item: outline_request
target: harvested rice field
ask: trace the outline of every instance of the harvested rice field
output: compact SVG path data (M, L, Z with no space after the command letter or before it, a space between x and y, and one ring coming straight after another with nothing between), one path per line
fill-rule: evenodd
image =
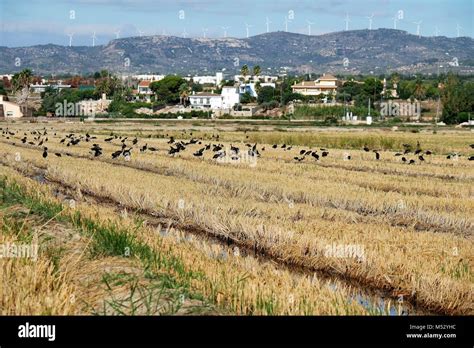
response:
M2 315L389 315L474 315L474 160L474 133L464 130L413 133L388 130L283 129L261 126L241 126L132 123L16 123L0 123L0 241L2 256L0 260L0 311Z

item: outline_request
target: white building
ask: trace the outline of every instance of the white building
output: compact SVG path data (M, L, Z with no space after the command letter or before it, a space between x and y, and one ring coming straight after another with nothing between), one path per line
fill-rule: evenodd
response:
M150 81L155 82L153 81L158 81L162 80L165 76L165 75L143 74L138 74L140 75L133 75L129 76L123 75L122 78L124 80L128 79L129 77L134 80L145 81Z
M205 109L203 108L217 109L221 109L223 106L223 99L221 95L212 93L204 92L193 94L189 96L189 101L192 108Z
M95 115L104 113L108 110L107 109L112 101L112 100L106 98L106 94L104 92L101 99L97 100L83 100L77 103L80 105L80 108L82 115L87 116L95 116Z
M239 93L242 94L248 93L253 97L258 97L255 86L255 83L241 83L239 87Z
M152 95L154 94L150 87L151 81L149 80L142 80L144 81L140 81L138 85L138 94L143 95Z
M322 94L327 95L331 93L335 94L338 86L338 79L332 75L326 74L322 74L324 75L315 81L303 81L297 85L295 81L295 83L292 87L293 92L308 96L316 96Z
M192 79L194 83L201 84L212 84L216 86L219 86L223 80L223 74L222 72L218 72L213 76L195 76L191 77L191 76L184 77L185 81L189 81Z
M239 89L238 87L234 87L224 86L222 89L221 95L222 99L222 107L225 109L230 109L234 107L234 105L239 104L240 102L240 96Z
M4 100L4 96L0 94L0 118L18 118L23 117L24 113L23 107L15 103L8 101Z
M243 82L241 81L250 82L256 82L260 81L262 83L276 82L278 80L278 76L262 75L255 76L247 75L244 79L244 75L235 75L234 77L234 81L237 82Z
M38 84L30 85L30 89L31 89L33 93L40 93L45 92L48 87L62 91L60 90L71 88L71 85L59 84L47 84L41 83L43 84Z

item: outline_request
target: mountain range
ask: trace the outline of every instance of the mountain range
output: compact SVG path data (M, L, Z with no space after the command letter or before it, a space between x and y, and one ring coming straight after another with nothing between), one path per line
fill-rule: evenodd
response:
M401 30L388 29L356 30L330 33L321 35L308 35L286 32L273 32L241 39L237 38L184 38L173 36L149 36L124 38L112 40L108 44L93 47L83 46L38 45L27 47L8 47L0 46L0 73L13 73L25 68L33 69L35 74L66 74L89 73L106 69L120 74L147 73L170 74L213 74L217 71L224 71L231 74L239 71L243 64L251 66L260 65L263 74L290 73L321 73L326 72L351 74L368 73L381 74L386 72L415 73L434 73L449 70L464 74L474 74L474 39L467 37L454 38L417 36Z

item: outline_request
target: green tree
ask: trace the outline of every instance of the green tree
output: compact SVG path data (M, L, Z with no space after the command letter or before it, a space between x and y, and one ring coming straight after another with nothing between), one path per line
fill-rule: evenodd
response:
M259 76L261 71L261 67L258 65L257 65L253 67L253 75L255 76Z
M243 65L241 69L241 74L244 78L244 82L245 80L247 75L249 75L249 67L247 65Z
M13 90L17 96L17 100L19 104L25 106L27 111L26 112L28 115L28 100L30 93L29 88L30 90L30 85L33 78L32 71L29 69L25 69L20 72L14 75L12 79L12 84Z
M189 85L186 83L182 83L180 87L179 86L180 104L186 105L185 104L188 99L190 91Z
M463 82L460 81L459 77L452 74L449 74L441 94L441 99L443 107L442 121L448 124L456 124L465 121L468 113L474 113L474 83L469 81Z
M107 74L99 79L96 83L96 89L95 89L97 97L101 97L104 92L108 96L113 96L117 93L122 95L123 90L123 86L120 79L118 77L111 75ZM106 73L106 70L101 71Z
M418 78L415 83L414 91L413 92L413 96L418 100L423 100L425 97L426 91L425 87L421 78Z
M251 96L252 95L248 92L245 92L245 93L241 95L241 100L239 101L243 104L246 104L251 103L255 101L255 98Z
M275 100L275 88L274 88L270 86L265 86L260 89L257 100L259 104L271 102L271 101Z
M169 75L159 81L153 82L150 85L151 90L156 93L157 99L163 101L168 104L174 104L179 103L180 99L180 87L187 82L179 76Z

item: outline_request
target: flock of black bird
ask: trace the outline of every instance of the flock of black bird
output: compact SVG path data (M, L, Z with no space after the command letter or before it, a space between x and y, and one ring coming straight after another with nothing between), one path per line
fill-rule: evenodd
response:
M230 150L226 148L224 144L211 142L203 144L203 139L192 137L192 132L183 131L181 135L184 137L189 135L191 138L188 142L175 140L174 136L165 135L170 139L166 142L169 144L168 155L173 156L187 150L189 145L202 145L199 149L192 153L194 157L202 158L207 150L213 154L212 159L218 160L227 156L234 161L240 160L244 154L250 157L261 157L260 151L265 151L265 147L261 147L259 152L257 148L257 143L253 144L244 144L248 148L243 150L236 146L231 145ZM104 139L105 143L115 143L119 142L120 150L113 151L110 158L114 159L122 158L129 160L133 151L139 142L137 137L130 139L125 136L117 135L111 132L110 136ZM97 136L91 136L88 132L84 135L80 134L69 133L58 142L67 147L76 146L82 142L93 142L89 153L95 157L103 156L104 150L97 142ZM425 156L430 156L433 152L429 150L423 150L420 143L418 141L415 149L409 144L403 144L403 150L394 154L395 157L401 157L401 162L409 164L415 164L417 160L420 163L425 161ZM22 143L43 148L42 157L47 159L48 155L48 132L45 127L42 131L34 130L29 132L29 135L25 132L20 140ZM330 152L324 148L320 148L319 150L303 149L299 151L299 155L293 157L294 161L301 162L308 157L316 161L328 156ZM12 137L17 136L18 131L0 128L1 135L8 140ZM157 148L149 146L145 141L140 141L145 144L138 146L141 153L158 151ZM361 149L365 152L373 152L376 160L381 160L380 150L371 149L366 145ZM282 149L285 151L292 151L292 146L285 144L280 145L273 144L272 149ZM456 159L462 156L457 153L452 153L447 155L446 159ZM212 134L211 139L217 141L219 140L219 135ZM351 155L345 154L345 160L351 160ZM467 158L470 162L474 160L474 156L470 156ZM60 152L53 153L58 157L62 157ZM474 144L470 144L470 148L474 150ZM71 154L66 152L65 156L71 156ZM150 134L147 138L151 138Z

